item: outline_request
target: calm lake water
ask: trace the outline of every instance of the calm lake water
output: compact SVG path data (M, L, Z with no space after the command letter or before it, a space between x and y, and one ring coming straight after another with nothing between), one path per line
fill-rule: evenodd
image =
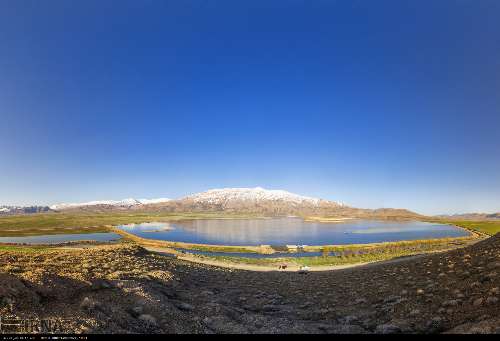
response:
M298 218L279 218L275 219L215 219L184 221L173 223L155 223L123 225L118 227L143 238L203 244L226 245L318 245L336 244L340 245L394 241L466 236L470 234L462 229L448 225L414 221L406 222L363 220L355 220L338 223L328 223L306 222Z
M14 237L0 237L0 243L19 243L32 244L34 245L39 244L54 244L67 242L82 241L91 241L108 242L120 239L122 237L118 234L114 233L90 233L86 234L64 234L44 235L36 236Z

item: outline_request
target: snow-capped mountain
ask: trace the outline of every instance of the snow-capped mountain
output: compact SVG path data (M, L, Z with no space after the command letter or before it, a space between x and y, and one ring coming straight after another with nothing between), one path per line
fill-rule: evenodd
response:
M63 203L50 206L50 210L57 210L55 211L74 209L88 207L105 207L126 208L130 208L142 205L154 204L166 202L170 200L166 198L150 199L139 199L127 198L129 199L117 200L107 200L95 201L80 203Z
M270 190L259 187L254 188L232 188L214 189L199 193L194 194L159 205L154 205L157 210L184 212L221 212L246 213L270 215L292 215L310 213L317 213L336 210L346 207L341 203L304 196L292 193L282 190Z
M66 203L50 206L51 210L57 211L70 210L118 210L137 209L171 211L221 211L267 213L272 214L291 214L304 211L310 211L324 209L340 208L345 207L342 203L304 196L281 190L269 190L259 187L254 188L232 188L214 189L194 194L175 200L165 198L153 199L134 199L94 201L82 203Z
M37 213L46 212L50 211L49 207L45 206L0 206L0 215L24 214Z
M269 190L259 187L254 188L232 188L214 189L184 197L183 200L191 200L197 203L202 203L212 205L225 205L233 202L246 202L255 203L271 201L272 202L279 202L297 204L306 204L316 206L320 205L320 203L332 203L343 207L343 204L316 198L299 195L282 190Z
M416 218L418 214L406 210L394 209L360 209L347 206L340 202L332 201L300 195L281 190L270 190L257 187L255 188L230 188L214 189L190 195L174 200L165 198L151 199L100 200L81 203L65 203L44 207L40 206L26 207L0 206L0 215L22 214L53 211L57 212L66 211L81 211L94 212L117 211L129 211L137 210L155 212L218 212L242 214L253 214L267 216L285 216L289 215L316 216L327 216L334 215L338 217L385 218L391 217L398 218Z
M144 205L155 204L157 204L167 202L171 200L172 199L166 198L159 198L155 199L138 199L139 202Z

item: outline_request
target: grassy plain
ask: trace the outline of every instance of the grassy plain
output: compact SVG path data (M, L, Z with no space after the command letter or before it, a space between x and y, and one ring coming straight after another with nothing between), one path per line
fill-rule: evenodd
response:
M95 213L56 213L9 216L0 217L0 237L45 235L52 234L91 233L110 231L107 226L133 223L156 222L163 222L184 220L201 219L258 218L255 216L248 215L226 214L222 215L215 213L176 213L162 212L158 213L154 212L117 212Z
M0 252L5 251L14 251L32 253L39 252L43 252L48 250L52 248L51 247L45 246L39 246L11 245L0 245Z
M351 245L315 247L315 251L320 251L324 252L324 256L310 257L295 257L269 258L234 257L224 256L197 256L203 258L209 258L227 263L248 264L266 266L277 266L283 263L297 265L320 266L332 266L381 261L402 257L441 251L462 247L474 242L475 238L471 237L465 237L461 238L451 238L395 242L391 242L368 245ZM330 255L330 252L336 252L336 256Z
M436 222L446 223L462 227L466 229L486 234L491 236L497 234L495 233L500 233L500 221L473 221L463 220L459 221L447 220L437 220Z
M113 231L112 226L123 224L150 222L172 222L184 220L203 219L236 219L263 218L255 215L208 213L179 213L157 212L141 212L72 213L55 213L0 217L0 236L29 236L51 234L107 232ZM325 256L295 258L289 257L266 259L227 257L207 257L229 263L241 263L274 266L284 262L297 265L324 266L331 266L378 261L459 247L471 242L474 238L470 237L415 241L408 241L363 245L354 245L308 246L305 251L322 251ZM187 248L205 251L232 252L263 252L257 247L245 247L205 245L165 242L157 241L163 246ZM476 231L490 235L500 232L500 222L488 221L452 221L436 220L435 222L454 224L469 230ZM42 246L20 246L0 245L0 251L15 250L25 252L40 252L51 248ZM140 244L153 244L157 242L126 235L124 241L128 240ZM330 256L329 252L335 252L338 256Z

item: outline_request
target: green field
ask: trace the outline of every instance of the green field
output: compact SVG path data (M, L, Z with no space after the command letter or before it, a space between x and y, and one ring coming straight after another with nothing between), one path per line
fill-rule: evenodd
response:
M369 254L346 257L325 256L313 257L300 257L294 258L290 257L276 258L254 258L236 257L214 256L204 256L201 258L212 259L228 263L244 264L266 266L277 266L284 263L290 265L324 266L333 266L346 265L360 263L364 263L387 260L395 258L414 255L423 253L409 250L400 250L397 252L389 252L377 254Z
M500 221L474 221L462 220L460 221L436 220L436 222L445 223L454 225L462 227L470 230L475 231L489 235L495 235L496 233L500 233Z
M50 247L46 246L26 246L4 245L0 245L0 252L5 251L14 251L31 253L40 252L46 251L51 249Z
M249 215L225 214L222 216L216 213L168 213L163 212L159 213L143 212L108 212L106 213L58 213L8 216L0 217L0 237L45 235L54 234L92 233L109 231L106 226L134 223L159 222L198 219L229 218L236 218L241 219L258 217Z
M110 232L110 226L132 223L155 222L167 222L197 219L236 219L259 218L259 216L251 215L223 214L217 213L179 213L123 212L108 212L104 213L54 213L0 217L0 237L11 236L28 236L52 234L83 233ZM282 258L264 259L248 258L201 256L199 257L210 258L228 263L240 263L257 265L276 266L282 263L315 266L333 266L378 261L424 253L449 249L467 245L472 240L466 237L434 240L406 241L366 245L324 246L308 247L308 251L322 251L325 256L294 258L286 255ZM438 222L452 224L491 235L500 232L500 222L486 221L440 221ZM259 252L250 248L240 248L219 246L215 247L207 245L192 245L187 247L203 251L250 252ZM40 252L51 248L41 246L18 246L0 245L0 251ZM327 252L337 252L341 256L330 256Z
M411 241L393 242L361 246L350 245L331 247L333 246L325 246L316 250L324 252L324 256L310 257L289 257L285 254L279 258L262 258L219 256L210 256L206 255L197 257L217 260L226 263L248 264L252 265L271 266L278 266L279 264L286 263L290 265L327 266L332 266L371 262L387 260L395 258L453 249L469 245L473 240L469 238L443 238L445 239L421 240ZM332 256L328 254L333 251L338 253L338 256Z

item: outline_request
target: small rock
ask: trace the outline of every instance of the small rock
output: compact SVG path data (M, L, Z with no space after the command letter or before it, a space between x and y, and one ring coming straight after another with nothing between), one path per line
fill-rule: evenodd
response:
M498 302L498 298L496 297L490 296L492 297L488 297L486 300L486 304L494 304Z
M82 301L80 305L81 308L85 310L89 311L93 310L99 306L99 302L98 302L95 300L88 297L85 297Z
M265 305L262 307L262 311L267 312L272 312L280 310L278 309L280 308L274 305Z
M500 268L500 261L496 261L496 262L489 263L487 266L487 268L491 270L494 269Z
M327 331L332 328L331 327L331 326L327 324L318 324L317 327L319 330L323 331Z
M262 321L258 320L256 322L255 320L254 326L259 329L263 327L264 325Z
M492 272L487 274L486 273L485 278L486 278L490 281L493 281L498 275L499 274L495 271Z
M420 310L416 309L415 309L411 311L410 310L409 316L411 317L415 317L420 315L421 314Z
M360 298L354 301L354 305L363 304L367 303L367 300L363 298Z
M211 326L213 322L211 318L207 317L205 317L202 321L202 323L206 326L210 327Z
M460 301L461 300L450 300L442 302L442 306L446 307L457 306L459 305Z
M351 324L359 321L359 318L357 316L351 315L347 315L349 316L345 316L344 319L343 318L345 324Z
M484 298L478 298L477 300L476 298L473 302L473 306L477 307L482 305L484 300L482 299Z
M157 323L156 318L151 315L147 314L143 314L139 316L138 319L152 325L156 325Z
M394 334L401 333L401 328L395 325L391 324L384 324L382 325L378 325L375 330L375 333L380 334Z
M180 310L187 311L193 311L194 309L195 308L191 305L187 303L183 302L177 305L177 306Z
M366 334L367 332L365 329L358 325L344 324L334 329L333 332L335 334ZM328 330L329 333L332 330Z
M386 298L382 301L385 303L393 303L397 302L402 298L399 296L390 296Z

